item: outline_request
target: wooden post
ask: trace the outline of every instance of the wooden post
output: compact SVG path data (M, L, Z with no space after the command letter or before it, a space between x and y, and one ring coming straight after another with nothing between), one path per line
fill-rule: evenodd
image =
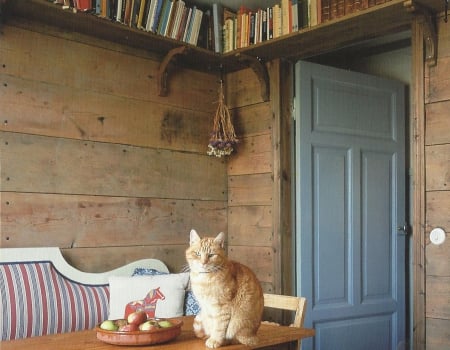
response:
M412 98L413 142L412 146L413 154L413 216L412 220L413 236L413 271L414 287L413 298L414 302L413 315L414 322L413 329L413 348L417 350L425 349L426 345L425 302L426 287L425 282L425 183L425 116L424 107L425 103L424 96L424 28L423 19L417 18L412 21L412 87L411 91L413 91Z

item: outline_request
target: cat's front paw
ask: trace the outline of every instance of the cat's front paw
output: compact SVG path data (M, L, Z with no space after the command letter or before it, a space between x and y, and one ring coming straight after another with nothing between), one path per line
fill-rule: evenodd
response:
M221 341L216 340L212 338L209 338L205 343L205 345L209 348L217 348L221 346L222 346L223 342Z
M203 325L199 316L198 316L194 318L193 329L196 336L196 337L200 338L204 338L206 335L205 331L204 330Z

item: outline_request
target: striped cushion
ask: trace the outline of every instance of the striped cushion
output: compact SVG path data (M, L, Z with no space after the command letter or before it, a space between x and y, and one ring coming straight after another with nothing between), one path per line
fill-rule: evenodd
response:
M107 317L109 300L109 285L88 285L77 283L60 274L50 261L40 262L8 263L0 264L0 298L2 314L0 316L0 329L2 333L2 340L8 340L48 334L61 333L92 328Z

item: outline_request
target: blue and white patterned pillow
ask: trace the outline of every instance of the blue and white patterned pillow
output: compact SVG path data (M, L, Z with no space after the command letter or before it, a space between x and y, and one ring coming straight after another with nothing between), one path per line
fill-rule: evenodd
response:
M200 307L192 291L190 290L186 290L184 304L184 314L187 315L196 315L200 312ZM159 275L168 274L154 269L148 268L136 268L133 273L132 276L155 275Z
M200 306L197 301L192 291L188 290L186 291L184 309L185 315L197 315L200 311Z
M167 273L159 271L155 269L149 268L135 268L134 272L133 272L132 276L153 275L160 275L167 274Z

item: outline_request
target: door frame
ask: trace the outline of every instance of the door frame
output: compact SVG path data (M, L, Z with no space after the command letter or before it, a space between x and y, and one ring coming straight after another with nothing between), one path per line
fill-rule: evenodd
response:
M424 153L425 147L425 96L424 87L425 61L424 54L425 50L424 39L426 39L424 28L424 17L416 16L411 24L411 87L409 96L410 104L409 122L410 130L409 150L411 162L410 166L413 181L410 194L410 205L412 209L410 245L412 249L412 264L411 268L412 282L412 299L407 305L407 310L412 324L409 328L410 333L409 337L412 347L417 350L425 349L426 340L425 335L425 248L424 244L425 240L425 165ZM295 279L296 271L292 268L295 264L295 199L292 193L295 180L293 161L294 140L293 101L289 96L294 96L294 86L293 62L276 60L269 65L270 75L271 97L270 102L274 115L273 131L275 136L273 142L274 157L278 166L274 166L275 187L280 186L275 190L279 202L274 204L278 225L273 233L281 239L281 250L278 255L278 262L281 266L279 278L278 290L283 293L293 295L296 283ZM283 208L291 208L283 211Z

